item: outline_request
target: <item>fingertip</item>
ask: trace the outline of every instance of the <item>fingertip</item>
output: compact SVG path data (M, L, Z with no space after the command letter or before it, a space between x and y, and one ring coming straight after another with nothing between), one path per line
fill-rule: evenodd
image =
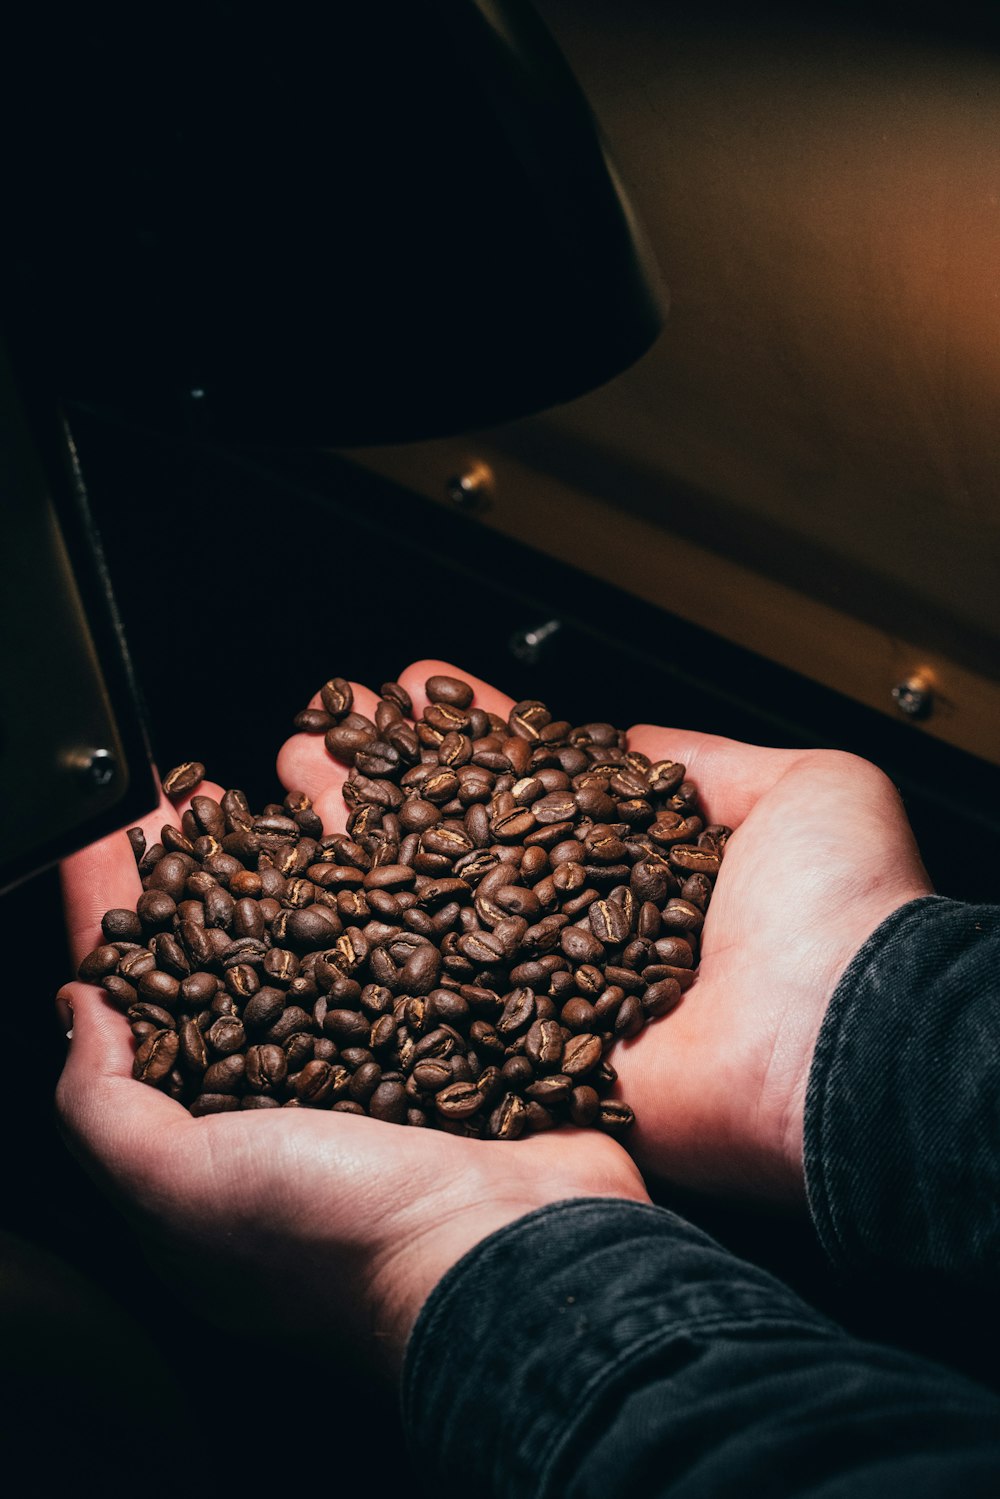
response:
M134 1046L126 1018L110 1004L103 989L76 981L62 986L57 995L57 1003L66 1006L72 1016L70 1059L74 1068L82 1068L91 1076L131 1076Z
M344 776L344 768L327 752L322 735L295 734L280 747L276 763L278 777L286 791L304 791L315 803L331 783L339 784Z
M329 834L346 831L348 814L348 809L343 796L343 778L338 784L328 786L314 798L314 809L321 820L324 830Z

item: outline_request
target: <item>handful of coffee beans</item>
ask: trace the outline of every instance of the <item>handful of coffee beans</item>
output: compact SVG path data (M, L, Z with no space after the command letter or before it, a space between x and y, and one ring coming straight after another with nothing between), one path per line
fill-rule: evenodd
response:
M507 1140L565 1122L622 1134L635 1117L628 1105L608 1096L617 1076L606 1053L676 1006L694 978L700 933L730 828L704 825L685 766L627 750L624 734L606 723L556 722L541 701L519 701L506 719L474 707L472 687L440 675L427 680L428 707L414 723L409 695L398 682L384 684L374 720L354 711L351 685L338 677L323 686L322 709L306 709L294 720L297 730L324 734L329 753L351 767L344 789L348 831L326 835L307 795L294 792L254 814L241 791L193 796L189 810L149 848L139 828L129 833L144 888L135 910L111 909L103 919L104 942L80 964L79 978L100 985L128 1017L138 1044L133 1075L184 1103L194 1115L282 1107L325 1108L474 1137ZM177 799L196 789L205 767L192 761L169 772L163 788Z

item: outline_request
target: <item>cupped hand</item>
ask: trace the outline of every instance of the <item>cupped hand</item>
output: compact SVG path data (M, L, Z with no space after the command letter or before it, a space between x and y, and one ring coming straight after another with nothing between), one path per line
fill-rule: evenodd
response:
M805 1097L810 1065L824 1013L847 963L883 919L905 902L931 891L898 794L877 767L840 751L777 751L698 733L641 724L629 730L628 745L654 759L682 761L699 790L707 821L733 827L705 923L698 977L678 1008L614 1050L620 1094L637 1112L628 1147L647 1176L737 1196L797 1200L804 1194L802 1156ZM282 747L277 766L286 787L302 787L313 796L327 826L343 827L345 812L340 790L348 772L325 752L322 736L295 735ZM506 716L514 700L452 665L424 660L399 673L419 715L427 701L422 685L432 673L460 676L475 686L475 705ZM355 688L356 709L372 717L377 698L370 690Z
M73 1009L72 1041L56 1099L68 1143L144 1234L153 1256L207 1316L282 1340L341 1341L382 1371L397 1373L408 1333L426 1296L451 1265L487 1235L535 1208L568 1197L597 1195L647 1200L640 1176L625 1151L607 1137L573 1130L514 1142L482 1142L345 1114L303 1108L192 1117L179 1103L131 1076L134 1048L127 1021L109 1005L100 989L74 982L59 992ZM141 890L129 842L118 832L65 861L62 879L75 962L101 942L100 918L108 908L133 906ZM165 820L176 824L180 813L165 802L143 824L151 843Z

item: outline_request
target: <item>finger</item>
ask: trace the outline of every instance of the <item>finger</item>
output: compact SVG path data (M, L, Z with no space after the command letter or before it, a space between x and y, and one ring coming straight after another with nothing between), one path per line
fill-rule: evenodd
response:
M799 750L786 750L750 745L718 736L639 723L628 730L628 748L642 752L654 760L669 759L685 764L689 778L697 785L702 803L711 820L734 827L741 823L759 799L810 752Z
M75 964L102 941L101 920L107 910L118 907L133 909L143 890L133 851L124 829L120 829L65 859L61 866L62 891L71 953ZM179 826L183 812L190 807L190 796L174 804L161 793L157 808L133 826L141 827L149 845L159 841L163 825ZM223 789L212 782L203 782L193 789L192 795L204 795L219 799Z
M343 786L347 778L347 768L344 766L342 775L314 799L314 809L321 820L326 835L346 831L349 809L343 797Z
M493 712L506 719L514 705L515 700L468 672L447 662L436 660L423 660L410 664L399 676L399 681L408 691L412 700L414 717L419 718L428 702L425 687L427 679L435 675L441 675L455 677L469 684L474 690L474 705L488 712Z
M303 791L315 801L329 786L341 786L347 777L347 767L333 757L326 748L323 735L299 733L292 736L282 745L277 757L277 771L279 779L287 791ZM354 699L352 710L373 720L379 700L378 696L365 686L351 682ZM309 708L322 708L321 695L316 692L310 700Z
M71 1003L73 1014L72 1040L56 1094L60 1116L73 1141L115 1181L135 1174L165 1139L165 1133L195 1123L184 1108L164 1094L132 1078L134 1048L126 1020L105 1001L98 987L73 982L62 987L59 997Z

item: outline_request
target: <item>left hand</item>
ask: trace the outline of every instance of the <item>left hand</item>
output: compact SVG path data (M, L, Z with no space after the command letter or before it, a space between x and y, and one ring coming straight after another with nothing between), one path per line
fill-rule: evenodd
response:
M426 1297L443 1274L481 1239L533 1209L566 1198L597 1195L648 1201L637 1171L622 1147L596 1132L561 1131L514 1142L479 1142L427 1129L393 1126L365 1117L306 1108L192 1117L182 1105L132 1076L133 1045L127 1022L93 986L73 982L59 992L74 1010L72 1039L56 1102L69 1143L140 1228L170 1277L214 1319L253 1326L279 1339L342 1340L390 1376L398 1373L409 1331ZM141 890L129 843L119 832L70 858L63 870L67 916L75 962L100 942L100 919L107 908L133 906ZM151 843L165 820L177 824L180 812L165 802L143 824Z

